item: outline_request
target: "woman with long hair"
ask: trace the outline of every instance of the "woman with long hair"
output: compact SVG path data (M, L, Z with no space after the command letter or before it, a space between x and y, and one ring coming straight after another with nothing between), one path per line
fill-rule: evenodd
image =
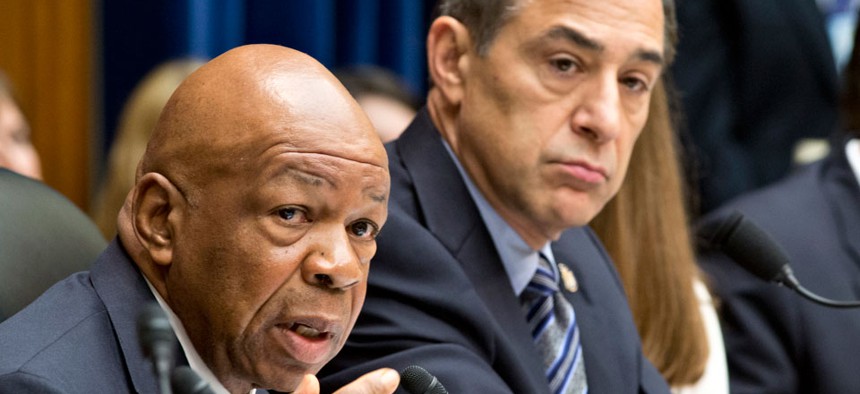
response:
M676 393L728 393L728 379L722 336L710 294L700 278L690 234L685 195L686 186L679 163L679 150L666 81L662 81L655 88L650 104L648 120L635 146L625 181L615 198L609 202L591 224L612 257L624 285L637 327L640 333L644 353L658 369Z

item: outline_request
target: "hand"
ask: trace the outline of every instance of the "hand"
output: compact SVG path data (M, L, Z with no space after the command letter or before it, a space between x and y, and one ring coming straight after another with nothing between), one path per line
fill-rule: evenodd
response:
M399 373L389 368L382 368L363 375L354 381L338 390L333 394L391 394L397 389L400 379ZM314 375L309 374L304 376L302 381L292 394L319 394L320 388L318 380Z

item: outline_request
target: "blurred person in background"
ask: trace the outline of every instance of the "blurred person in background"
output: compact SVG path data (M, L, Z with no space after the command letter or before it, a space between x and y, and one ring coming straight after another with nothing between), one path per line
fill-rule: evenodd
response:
M729 393L726 360L721 330L711 295L701 278L691 241L685 196L685 183L682 174L669 92L664 81L656 86L650 103L649 117L633 150L630 167L624 182L616 196L610 200L590 224L607 249L615 264L624 285L633 316L642 340L643 352L658 369L676 394L710 393Z
M21 174L32 178L41 180L41 165L39 156L30 139L30 128L26 119L13 96L11 85L4 73L0 72L0 167L4 167Z
M402 133L411 122L419 107L419 100L396 74L383 68L370 66L355 66L338 70L334 73L367 114L384 143L394 140Z
M116 234L116 218L128 193L134 185L136 167L145 150L147 143L164 106L174 91L184 79L205 62L201 59L178 59L162 63L147 74L134 89L123 107L114 141L110 149L104 179L97 190L91 210L91 215L106 239L112 239Z
M719 251L704 250L700 259L703 269L713 278L713 288L719 299L732 393L811 393L830 394L859 392L860 382L856 359L860 351L860 312L826 307L806 299L788 289L760 280ZM769 187L746 194L726 204L702 222L738 211L760 227L782 246L788 257L795 276L806 289L823 297L835 300L855 300L860 298L860 172L860 51L856 34L854 49L845 71L841 102L842 134L832 140L830 152L827 157L800 169L793 175Z
M682 106L682 131L691 154L687 166L698 189L698 200L692 208L695 215L707 213L735 196L781 179L794 167L795 152L803 149L809 139L828 138L837 128L838 72L822 13L815 0L696 0L679 2L677 13L680 39L676 59L671 69Z

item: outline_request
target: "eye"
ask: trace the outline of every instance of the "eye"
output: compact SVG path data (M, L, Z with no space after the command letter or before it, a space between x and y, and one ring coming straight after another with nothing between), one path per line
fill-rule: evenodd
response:
M561 73L571 73L577 70L578 66L576 62L573 58L566 56L556 57L550 59L549 62L553 69Z
M348 231L353 235L359 238L366 239L375 239L379 232L378 226L373 223L369 221L357 221L348 225Z
M642 93L646 92L650 90L650 86L647 82L640 78L634 77L628 77L622 79L621 83L629 90L633 92Z
M278 216L285 221L289 222L290 224L294 224L310 222L311 220L308 219L307 214L303 209L296 207L281 207L277 211Z

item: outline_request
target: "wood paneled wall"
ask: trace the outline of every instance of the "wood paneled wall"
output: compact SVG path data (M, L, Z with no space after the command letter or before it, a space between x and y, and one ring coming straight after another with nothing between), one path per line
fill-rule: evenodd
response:
M1 0L0 5L0 66L11 80L23 111L29 120L34 144L41 157L44 181L62 193L84 210L88 208L91 171L91 149L98 145L93 142L94 67L93 0Z

